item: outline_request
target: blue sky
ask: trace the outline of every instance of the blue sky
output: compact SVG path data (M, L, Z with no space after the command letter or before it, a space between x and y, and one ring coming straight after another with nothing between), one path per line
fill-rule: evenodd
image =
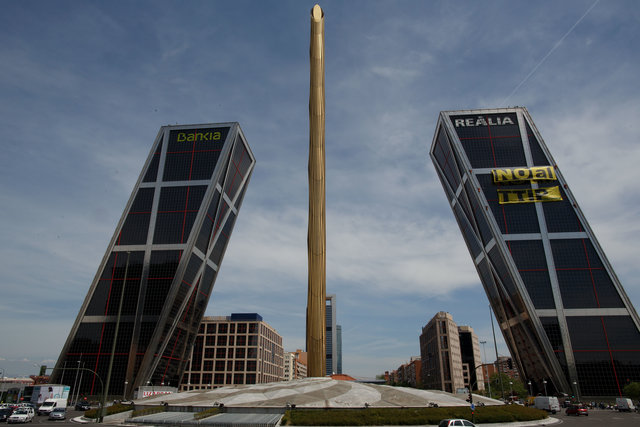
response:
M34 365L55 363L154 139L161 125L238 121L258 161L206 313L225 316L233 312L257 312L283 336L286 351L304 347L307 276L309 13L315 1L235 1L37 1L3 2L0 25L0 368L9 376L35 373ZM419 355L419 331L437 311L450 311L457 323L470 325L487 345L487 357L493 352L488 302L428 155L439 111L520 105L527 107L636 308L640 305L639 140L640 7L636 1L358 1L321 1L325 14L327 245L327 292L337 295L338 321L343 327L343 369L352 376L373 377ZM508 354L502 338L498 338L499 353Z

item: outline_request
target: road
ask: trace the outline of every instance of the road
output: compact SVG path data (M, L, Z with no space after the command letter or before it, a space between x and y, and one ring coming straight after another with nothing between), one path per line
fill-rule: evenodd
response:
M82 416L84 413L84 411L78 411L71 409L67 409L66 420L49 420L48 416L38 416L36 415L33 419L32 423L42 427L47 426L61 426L67 424L72 424L77 427L82 426L82 424L78 424L71 421L74 418Z
M562 421L554 426L565 427L572 427L576 426L585 427L602 427L607 426L614 427L635 427L640 426L640 414L636 413L627 413L610 410L599 410L597 409L589 410L589 416L565 416L563 408L562 412L552 416Z

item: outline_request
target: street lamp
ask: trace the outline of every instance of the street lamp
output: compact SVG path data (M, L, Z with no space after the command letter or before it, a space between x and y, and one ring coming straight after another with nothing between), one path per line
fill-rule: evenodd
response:
M4 369L0 369L0 387L4 388L3 387L4 381ZM4 401L4 399L2 399L3 393L3 392L0 388L0 400Z
M126 399L125 394L126 396L126 391L128 383L129 382L125 380L124 383L123 396L122 400L125 400Z
M509 381L510 387L510 400L514 399L513 398L513 386L512 388L513 382L511 381Z
M530 394L531 397L532 395L532 384L530 380L529 379L528 383Z
M74 401L73 396L74 393L78 394L77 393L77 389L78 391L79 387L77 384L78 377L80 365L81 365L81 361L79 360L78 359L77 364L78 364L74 381L74 384L72 392L70 393L72 402ZM76 401L77 403L77 399L75 399Z
M483 347L484 362L483 363L483 375L486 379L486 381L488 385L489 397L491 397L492 396L491 391L490 379L488 371L488 366L486 366L487 362L486 351L485 345L488 341L480 341Z
M578 386L576 381L573 381L573 383L575 390L578 403L579 401L580 403L580 396Z
M126 284L128 277L128 272L130 260L130 251L127 251L126 263L120 296L119 304L117 314L113 339L107 372L106 383L104 391L104 401L107 398L111 380L112 369L115 356L116 347L118 336L125 293ZM101 412L103 418L106 412L106 409L103 405Z
M79 369L83 371L87 371L93 373L95 378L96 378L100 381L101 389L101 397L99 402L100 408L98 417L97 422L102 424L105 414L105 399L106 401L105 385L103 381L96 371L86 368L57 368L44 368L45 374L47 369L51 369L53 374L53 370L70 370Z
M545 393L545 396L547 396L547 390L546 386L547 382L546 380L547 379L543 380L544 389Z

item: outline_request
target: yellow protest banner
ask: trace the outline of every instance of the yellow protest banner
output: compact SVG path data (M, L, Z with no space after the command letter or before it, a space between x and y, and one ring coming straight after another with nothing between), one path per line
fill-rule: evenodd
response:
M558 186L551 187L532 189L520 189L498 190L498 198L499 204L531 203L540 202L559 201L563 200Z
M553 166L544 166L542 167L521 168L503 169L493 169L492 172L493 182L496 183L519 182L524 181L549 181L557 179L554 168Z

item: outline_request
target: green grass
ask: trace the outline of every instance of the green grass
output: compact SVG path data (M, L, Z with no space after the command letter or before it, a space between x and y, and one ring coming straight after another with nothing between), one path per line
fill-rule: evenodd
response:
M216 407L212 408L210 408L194 414L194 419L198 420L212 416L217 414L220 413L220 408Z
M441 407L439 408L375 408L359 409L287 410L282 420L282 425L309 426L359 426L400 425L421 425L438 424L440 420L450 418L461 418L472 420L471 410L467 407ZM525 421L543 419L547 417L547 412L517 405L503 405L501 406L493 406L477 407L475 413L475 422L480 423L494 423L518 421Z
M134 411L133 412L131 416L132 418L159 413L164 412L165 410L165 406L163 405L158 405L156 406L150 407Z

